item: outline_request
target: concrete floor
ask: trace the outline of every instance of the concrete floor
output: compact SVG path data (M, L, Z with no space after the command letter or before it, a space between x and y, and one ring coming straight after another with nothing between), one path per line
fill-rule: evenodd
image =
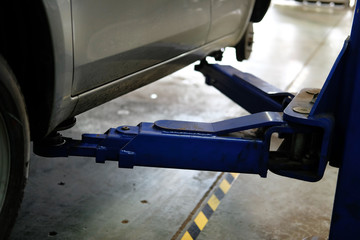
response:
M97 239L107 240L114 239L180 239L193 214L203 205L214 187L222 176L222 173L137 167L133 170L125 169L117 169L117 163L95 164L93 159L74 157L70 158L48 159L32 155L30 176L21 210L10 239L84 239L88 240ZM337 175L337 169L328 166L324 179L317 183L308 183L281 177L270 173L266 179L253 175L240 175L229 190L197 239L302 239L316 235L326 240L328 234ZM350 29L352 17L352 13L349 9L297 5L290 1L274 1L267 15L261 23L255 25L255 47L250 61L236 63L233 49L227 49L223 62L256 75L285 90L295 92L304 87L321 87ZM94 109L78 117L78 124L63 135L79 138L82 132L105 132L108 128L126 124L135 125L142 121L153 121L161 119L169 119L203 121L214 121L243 115L247 113L214 89L204 84L204 78L190 66L153 84Z

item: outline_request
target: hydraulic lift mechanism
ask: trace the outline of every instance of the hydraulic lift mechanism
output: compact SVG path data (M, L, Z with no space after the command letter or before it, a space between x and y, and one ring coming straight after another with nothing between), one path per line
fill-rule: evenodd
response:
M96 158L96 162L103 163L107 160L118 161L119 167L130 168L137 166L146 166L221 171L258 174L265 178L268 169L282 175L310 181L319 180L322 176L326 165L329 146L329 141L332 128L332 120L323 114L319 115L309 113L320 90L312 89L306 89L295 97L288 93L284 93L274 87L251 75L243 73L229 66L211 65L203 62L195 68L205 74L208 82L212 84L241 105L245 104L245 108L254 114L246 116L213 123L205 123L163 120L152 123L143 122L136 126L122 126L110 129L104 134L84 134L81 141L62 137L60 144L53 145L35 145L35 152L46 157L88 156ZM273 152L269 151L271 136L275 133L284 140L279 149ZM257 129L254 135L248 132L253 129Z
M202 61L195 69L205 75L207 84L212 85L252 114L245 116L213 123L192 122L163 120L152 123L143 122L136 126L123 126L109 129L105 134L83 134L82 139L78 140L56 136L56 143L48 142L34 143L34 152L39 155L49 157L85 156L94 157L99 164L109 160L118 162L118 167L131 168L135 166L144 166L204 170L259 174L265 178L268 170L280 175L312 182L320 180L324 173L327 163L340 168L330 233L330 239L352 239L360 234L360 144L358 140L360 133L360 38L359 0L356 7L352 31L336 61L322 89L304 89L295 95L284 92L254 76L240 71L230 66L212 64ZM282 142L277 150L270 150L272 137L281 138Z

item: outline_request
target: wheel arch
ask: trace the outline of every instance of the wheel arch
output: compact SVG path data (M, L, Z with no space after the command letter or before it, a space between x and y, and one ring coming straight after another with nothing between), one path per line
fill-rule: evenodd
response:
M251 16L250 21L256 23L261 21L265 15L270 5L271 1L272 0L256 0L255 3L253 11Z
M46 127L49 121L54 97L54 58L52 42L48 21L43 3L39 0L33 1L25 1L20 4L15 1L4 1L0 3L0 35L0 54L5 58L15 75L25 98L29 119L32 139L41 138L47 131Z

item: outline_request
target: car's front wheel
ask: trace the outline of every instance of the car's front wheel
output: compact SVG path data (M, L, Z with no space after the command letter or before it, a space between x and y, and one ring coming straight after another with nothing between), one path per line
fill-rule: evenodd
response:
M28 121L26 112L24 99L19 86L14 75L5 60L0 55L0 239L6 239L9 235L17 214L22 198L28 171L30 140Z

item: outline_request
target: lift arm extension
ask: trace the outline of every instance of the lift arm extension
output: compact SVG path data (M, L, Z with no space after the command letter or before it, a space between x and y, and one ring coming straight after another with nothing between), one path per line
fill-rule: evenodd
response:
M317 93L310 89L305 89L294 98L291 94L275 92L276 88L251 75L243 73L229 66L210 65L203 62L197 69L205 74L212 82L216 81L218 85L230 86L231 94L225 89L223 93L233 96L236 91L248 93L246 98L238 98L234 100L240 105L246 105L250 100L252 105L247 105L248 111L257 113L246 116L213 123L205 123L163 120L152 123L141 123L137 126L124 126L109 129L105 134L84 134L81 141L68 138L63 138L62 144L34 143L34 150L36 154L48 157L86 156L96 158L96 162L103 163L107 160L118 161L119 167L130 168L137 166L145 166L247 173L258 174L265 178L268 169L278 174L308 181L318 181L322 176L326 165L330 135L332 127L331 119L325 117L317 118L309 115ZM274 133L283 141L277 151L270 151L271 138ZM289 99L293 99L286 109L282 112L284 106Z
M276 87L262 80L251 74L242 72L230 66L214 64L209 64L205 61L202 62L194 68L202 73L203 73L206 78L206 83L216 88L225 95L251 113L266 111L274 111L281 112L291 100L294 96L290 93L282 91Z
M67 157L68 155L96 157L96 162L103 163L107 160L118 161L120 167L131 168L135 166L146 166L190 169L255 173L265 176L267 167L262 165L266 142L256 139L242 139L224 136L229 133L249 128L248 121L253 122L249 127L274 126L284 124L279 113L271 112L255 114L241 118L212 123L201 123L174 121L160 121L153 123L141 123L137 126L124 126L110 129L103 135L91 134L84 134L81 141L69 139L61 146L52 148L46 148L47 152L42 151L42 154L50 157L57 156Z

